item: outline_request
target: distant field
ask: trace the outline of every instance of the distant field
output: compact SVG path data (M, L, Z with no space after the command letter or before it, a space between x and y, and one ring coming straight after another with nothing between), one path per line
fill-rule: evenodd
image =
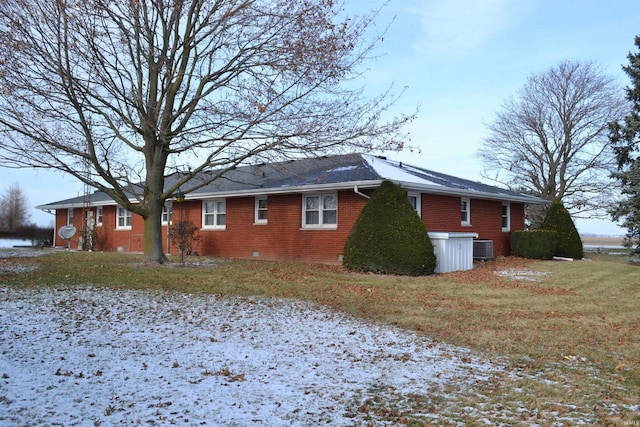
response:
M581 236L582 241L583 245L594 246L622 246L623 242L623 236Z

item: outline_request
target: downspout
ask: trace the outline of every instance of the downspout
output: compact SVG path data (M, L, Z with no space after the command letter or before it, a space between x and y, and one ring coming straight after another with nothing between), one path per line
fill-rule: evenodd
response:
M56 224L57 212L52 212L52 210L46 209L48 210L43 210L43 212L50 214L54 216L53 225L53 233L52 244L52 248L55 248L56 246L57 235Z
M359 195L367 199L371 199L369 198L371 197L359 191L358 186L356 185L354 185L354 190L353 188L354 193Z

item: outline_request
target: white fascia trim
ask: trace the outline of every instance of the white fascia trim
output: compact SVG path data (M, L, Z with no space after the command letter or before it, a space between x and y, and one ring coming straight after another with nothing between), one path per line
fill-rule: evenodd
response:
M197 200L209 198L226 198L244 196L253 196L278 194L299 193L311 193L346 190L353 191L354 186L361 188L377 188L382 182L382 180L355 181L327 184L306 185L275 188L258 188L246 190L223 192L186 194L185 200Z
M90 208L94 207L103 206L113 206L120 205L113 200L107 200L109 201L91 202L87 204L81 202L79 203L64 204L46 205L40 205L35 207L35 208L46 212L47 211L63 209L78 208L84 208L85 206ZM131 199L128 201L133 202L138 199Z
M361 188L375 188L380 186L384 179L378 180L354 181L337 183L281 187L277 188L258 188L236 191L185 194L185 200L197 200L213 198L221 198L296 193L305 193L346 190L353 191L354 187ZM468 190L458 190L440 186L419 184L400 181L393 181L399 184L408 191L415 191L430 194L436 194L515 202L536 205L549 204L551 202L529 196L518 196L480 192ZM81 208L85 206L82 202L70 204L48 205L36 206L36 209L45 211L58 209ZM114 200L89 203L89 207L102 206L110 206L116 204Z
M185 200L196 200L250 196L271 195L276 194L299 193L306 193L336 191L344 190L353 191L354 186L361 188L375 188L381 185L382 180L368 180L366 181L356 181L326 184L307 185L297 186L290 186L275 188L257 188L237 191L217 192L201 192L185 194ZM44 205L36 206L36 208L44 211L60 209L81 208L85 206L85 203L77 202L79 203L66 204ZM89 204L90 207L99 206L112 206L118 204L112 200L110 201L103 201Z
M452 189L447 187L424 185L416 185L415 183L401 182L397 182L408 191L417 191L429 194L436 194L456 196L480 199L505 201L536 205L550 204L551 202L530 196L515 196L507 194L499 194L459 189Z

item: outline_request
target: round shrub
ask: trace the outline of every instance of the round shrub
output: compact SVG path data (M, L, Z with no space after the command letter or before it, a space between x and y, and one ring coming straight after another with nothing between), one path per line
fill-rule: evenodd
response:
M343 255L343 265L348 269L365 272L418 276L432 274L435 268L436 262L432 244L422 222L416 212L408 202L405 191L398 185L385 180L372 195L360 214L345 243Z
M541 229L557 231L557 240L554 255L560 257L565 257L569 258L580 259L584 256L583 245L581 239L573 221L568 211L563 205L559 199L555 199L551 205L541 226Z

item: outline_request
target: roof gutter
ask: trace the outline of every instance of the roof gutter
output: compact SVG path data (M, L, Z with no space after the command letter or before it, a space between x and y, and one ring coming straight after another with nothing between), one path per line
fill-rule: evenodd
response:
M445 187L421 184L408 182L396 181L400 185L407 189L430 194L437 194L475 198L479 199L498 200L509 202L537 205L550 204L550 202L546 200L532 196L521 195L517 194L495 193L462 189L456 189L449 187Z
M207 192L185 193L185 200L195 200L230 197L241 197L261 195L272 195L294 193L306 193L331 191L350 190L361 187L374 188L380 185L383 180L362 180L339 183L335 183L308 185L301 185L288 187L266 188L260 187L242 190L218 192ZM43 210L65 209L70 208L78 208L86 205L82 200L74 203L58 203L36 206L36 209ZM113 200L92 203L88 206L104 206L116 204ZM136 199L130 199L131 201Z

